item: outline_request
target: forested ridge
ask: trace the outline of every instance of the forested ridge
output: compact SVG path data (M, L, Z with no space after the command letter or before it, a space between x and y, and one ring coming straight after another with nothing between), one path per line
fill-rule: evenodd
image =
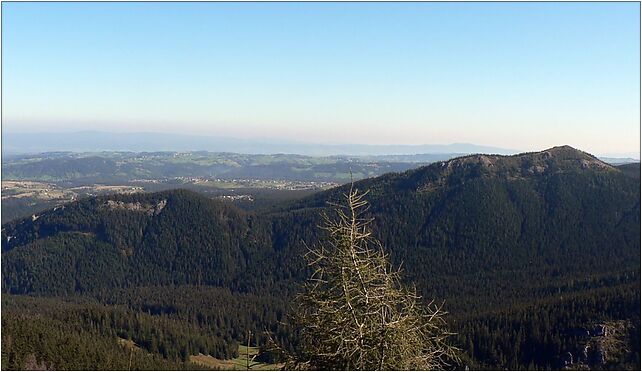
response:
M415 169L356 182L355 187L368 191L374 230L396 265L402 264L407 278L428 299L443 300L466 365L472 368L557 369L565 352L575 353L585 340L569 330L610 322L621 322L629 352L615 353L601 368L639 368L640 311L640 180L628 168L626 173L573 148L563 147L510 157L483 155L468 156ZM261 346L266 341L262 331L269 330L288 347L296 348L296 334L279 324L289 310L287 303L309 273L301 256L305 249L303 242L313 244L318 238L319 214L328 201L337 200L346 188L340 187L256 213L242 211L228 203L212 200L185 190L133 195L111 195L86 199L3 225L2 235L3 319L3 337L22 338L19 323L32 316L53 320L32 325L40 332L58 338L54 324L73 324L90 338L105 334L130 340L167 363L184 363L186 356L201 353L230 359L248 330L254 333L252 344ZM47 357L47 344L6 348L3 341L3 367L11 354L17 368L30 353L61 368L73 366ZM30 312L21 310L33 302Z

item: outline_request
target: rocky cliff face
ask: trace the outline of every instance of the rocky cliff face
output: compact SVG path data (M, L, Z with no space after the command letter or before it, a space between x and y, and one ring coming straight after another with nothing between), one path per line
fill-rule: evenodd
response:
M103 206L103 209L118 210L125 210L137 212L142 212L148 215L158 215L163 209L167 205L167 200L163 199L154 205L152 204L143 204L139 202L126 203L126 202L115 200L107 200Z

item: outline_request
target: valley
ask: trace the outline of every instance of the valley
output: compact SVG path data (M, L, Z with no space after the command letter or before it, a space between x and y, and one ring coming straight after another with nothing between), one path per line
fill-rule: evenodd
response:
M84 197L90 197L112 192L151 192L179 188L190 189L212 197L239 202L245 208L257 208L277 200L299 197L313 192L327 189L349 181L351 177L358 179L380 175L386 172L405 170L432 160L448 159L458 154L444 154L400 157L352 156L334 156L316 157L284 154L261 155L201 152L104 152L86 153L56 152L6 156L3 161L2 200L3 204L2 223L21 217L28 216L41 210Z
M245 208L252 209L277 200L300 197L314 192L337 186L339 184L332 182L272 180L234 179L227 180L220 179L175 177L171 179L156 179L134 180L120 184L98 184L70 183L66 181L51 182L15 180L2 180L2 222L8 222L17 218L35 215L42 210L74 201L78 199L113 193L128 193L151 192L180 188L192 190L213 198L234 202Z

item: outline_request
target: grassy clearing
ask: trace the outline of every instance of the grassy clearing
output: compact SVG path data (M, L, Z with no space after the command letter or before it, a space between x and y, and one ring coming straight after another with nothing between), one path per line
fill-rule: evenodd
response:
M259 351L257 347L247 347L243 345L239 345L239 357L231 360L221 360L208 355L198 354L200 355L193 355L188 358L190 362L214 369L225 370L277 370L281 366L274 364L268 364L255 362L251 360L257 355ZM250 361L248 362L248 353Z
M208 355L198 354L200 355L193 355L189 357L189 362L208 368L219 370L228 370L233 371L248 370L248 365L250 370L260 371L271 370L277 370L281 366L274 364L269 364L254 362L251 359L259 353L258 347L247 347L243 345L239 345L239 357L231 360L221 360ZM139 352L143 350L133 341L121 338L116 339L120 345L132 351ZM247 362L248 352L249 353L250 363Z

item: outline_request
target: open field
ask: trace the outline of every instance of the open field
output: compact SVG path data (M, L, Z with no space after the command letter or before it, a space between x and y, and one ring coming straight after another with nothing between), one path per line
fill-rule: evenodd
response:
M10 198L35 198L44 200L65 199L72 199L76 194L72 191L68 190L64 190L51 183L30 181L2 181L2 200Z
M386 173L403 171L438 160L442 161L453 157L458 154L441 154L422 157L418 162L399 161L383 159L347 156L314 157L291 154L258 155L227 153L193 152L179 153L168 152L146 153L103 152L99 153L48 153L31 155L27 154L10 157L3 162L3 171L5 178L49 182L62 182L73 181L85 184L96 183L121 184L142 180L202 179L219 180L219 187L225 187L221 180L262 181L280 180L287 181L327 183L346 183L352 178L358 179L376 176ZM288 187L284 185L271 185L278 187Z
M188 358L190 362L210 368L222 370L277 370L280 365L260 363L251 360L258 354L259 350L257 347L247 347L243 345L239 345L239 357L231 360L221 360L208 355L198 354L200 355L193 355ZM249 364L248 361L248 351L249 353Z
M107 194L149 192L180 188L193 190L212 198L216 198L236 203L241 203L243 208L252 208L259 207L274 200L278 200L304 196L316 191L327 189L337 185L331 182L246 179L225 179L194 177L178 177L167 179L140 179L122 183L106 183L48 182L10 179L2 181L2 224L17 218L26 217L47 209L83 198Z

